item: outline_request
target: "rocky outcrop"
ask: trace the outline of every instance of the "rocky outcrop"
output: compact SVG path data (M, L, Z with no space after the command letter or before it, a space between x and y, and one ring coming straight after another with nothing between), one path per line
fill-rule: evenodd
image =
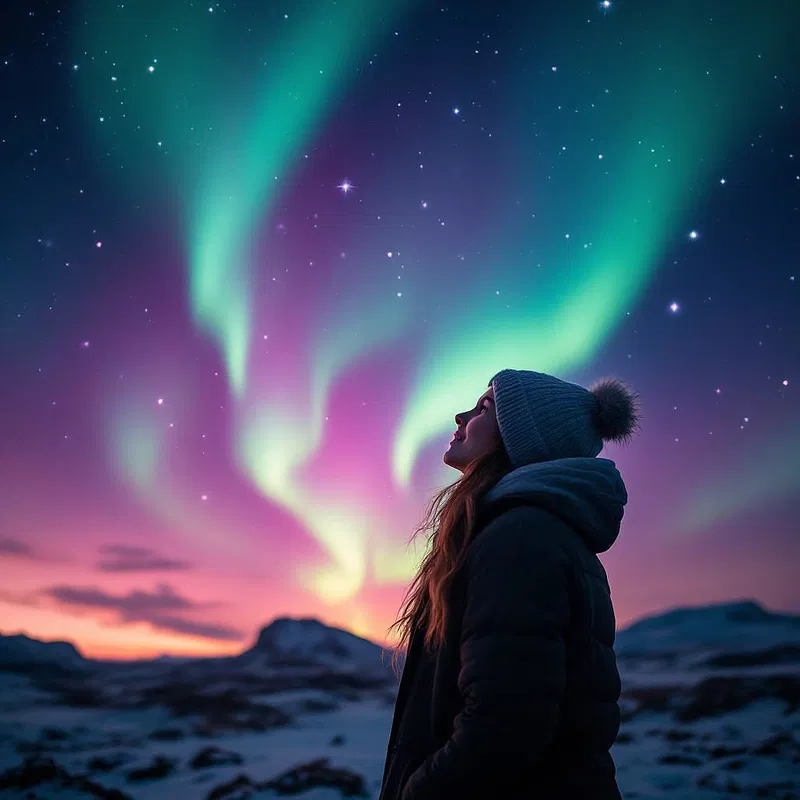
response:
M339 790L343 797L369 797L365 779L359 774L344 768L334 768L329 765L329 759L320 759L290 769L273 779L259 783L253 782L247 775L241 775L229 782L215 788L207 795L207 800L247 800L261 796L290 795L300 794L314 788L328 788Z
M115 789L109 789L84 776L72 775L51 758L42 756L33 756L25 759L21 765L11 768L0 774L0 795L10 792L25 792L24 797L28 800L49 800L55 795L70 792L70 797L76 798L82 797L100 800L132 800L130 795Z

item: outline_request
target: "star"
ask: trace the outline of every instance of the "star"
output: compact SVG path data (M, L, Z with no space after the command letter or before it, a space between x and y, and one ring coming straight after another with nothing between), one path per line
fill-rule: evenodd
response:
M159 398L157 399L157 403L159 406L163 405L164 400L162 399L164 398Z
M455 115L459 115L460 113L460 109L457 107L456 106L453 110L453 114Z
M354 185L349 182L346 178L342 183L337 186L345 195L350 191L354 189Z
M669 306L669 310L673 313L676 313L680 310L680 306L677 302L673 301Z
M699 234L696 230L692 230L689 234L689 238L692 240L696 240L699 236Z

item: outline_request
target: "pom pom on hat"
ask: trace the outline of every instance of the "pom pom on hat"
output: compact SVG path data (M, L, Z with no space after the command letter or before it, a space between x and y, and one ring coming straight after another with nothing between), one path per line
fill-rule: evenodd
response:
M622 381L616 378L604 378L592 385L589 390L597 400L598 412L595 420L598 433L603 440L618 443L628 443L639 428L641 418L639 396Z
M601 452L605 441L627 443L639 428L639 396L622 381L616 378L602 378L590 389L548 374L527 370L504 369L497 373L490 382L494 389L496 414L500 435L507 453L514 468L538 462L564 458L594 458Z

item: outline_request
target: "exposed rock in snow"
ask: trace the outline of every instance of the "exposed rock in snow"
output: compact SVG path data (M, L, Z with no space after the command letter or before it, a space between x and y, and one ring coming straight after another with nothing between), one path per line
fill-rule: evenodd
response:
M104 787L98 783L82 776L71 775L51 758L34 756L25 759L21 765L11 768L0 774L0 790L3 798L23 797L29 800L49 800L55 795L62 796L67 793L75 800L83 799L90 800L131 800L130 796L121 791Z

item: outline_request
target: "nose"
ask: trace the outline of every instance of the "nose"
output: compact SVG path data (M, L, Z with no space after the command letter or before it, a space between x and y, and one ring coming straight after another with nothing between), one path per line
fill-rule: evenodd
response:
M457 426L461 427L464 423L464 412L459 412L461 413L456 414L455 419Z

